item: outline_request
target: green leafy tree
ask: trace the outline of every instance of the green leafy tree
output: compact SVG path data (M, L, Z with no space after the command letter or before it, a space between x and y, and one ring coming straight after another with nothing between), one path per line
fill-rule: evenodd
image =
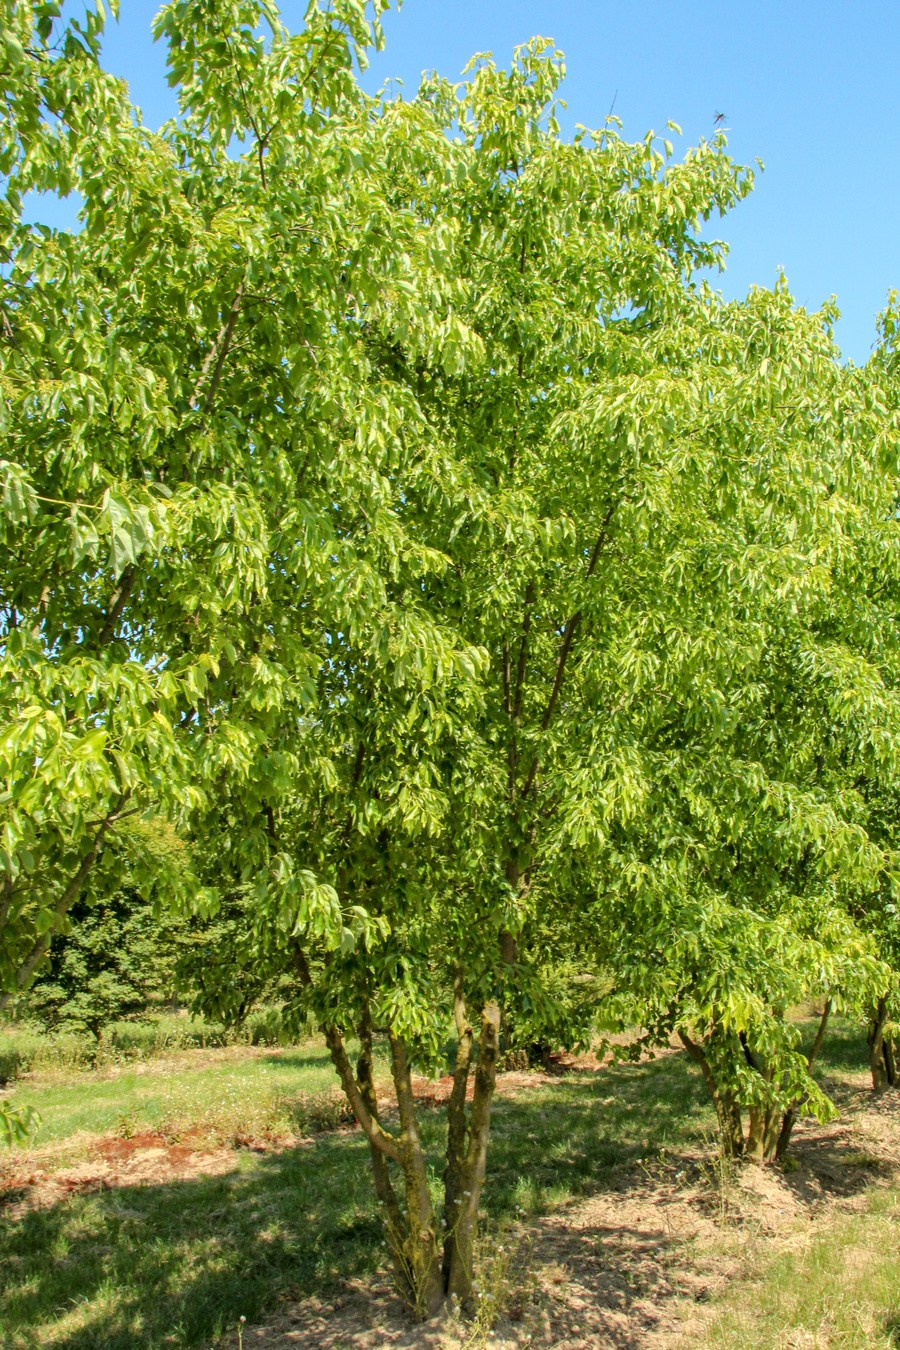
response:
M731 787L741 791L760 831L782 825L790 807L751 767L732 763L733 690L765 678L766 623L829 589L844 527L857 511L849 432L871 436L878 415L841 382L826 322L797 310L784 287L727 306L690 276L722 255L697 227L750 188L718 142L668 164L668 146L625 144L611 128L563 144L549 106L563 67L540 41L521 50L509 73L479 60L461 92L428 80L414 108L387 107L385 121L430 113L458 138L432 139L433 167L413 184L391 175L422 217L448 226L458 315L479 340L456 369L365 325L364 350L393 383L414 393L423 422L455 472L458 493L405 501L419 538L449 561L396 593L454 631L476 679L417 653L417 683L402 668L387 683L352 634L336 631L320 679L314 725L324 744L344 747L332 780L305 781L273 811L268 834L277 866L329 877L337 896L353 902L354 928L337 947L305 912L275 940L271 914L260 905L255 962L295 974L296 996L284 1016L315 1014L366 1137L399 1281L416 1308L433 1313L449 1293L471 1302L472 1250L485 1170L502 1010L539 1032L566 1017L549 971L527 960L554 925L603 951L622 907L652 935L658 952L691 937L690 889L711 843L708 818L686 830L685 801ZM437 1067L451 1029L457 1034L440 1215L431 1198L411 1082L411 1067ZM373 1034L388 1035L400 1129L386 1129L373 1084ZM362 1051L352 1066L345 1037L355 1029ZM219 827L234 832L241 816L232 805ZM727 959L748 960L747 950L732 943ZM692 936L709 943L713 920Z
M202 912L211 902L189 870L162 866L130 821L201 818L223 789L243 794L246 828L234 846L251 872L269 859L264 810L286 790L331 771L319 739L307 733L320 668L336 630L356 634L376 663L388 629L413 663L430 638L409 602L400 614L389 585L421 578L436 560L407 529L397 505L445 487L446 477L408 391L391 389L363 352L361 316L387 334L409 333L433 359L458 361L466 342L440 274L441 234L394 201L381 169L387 128L357 88L351 66L380 35L356 0L310 6L304 31L290 36L270 5L173 5L157 19L181 102L181 120L154 135L141 122L121 83L99 69L101 11L67 22L58 5L11 0L4 9L2 167L7 179L0 219L4 257L0 375L6 456L0 464L3 563L0 602L0 765L3 781L0 1007L26 989L75 903L113 894L126 871L137 888ZM345 919L332 891L305 872L293 877L272 874L273 905L307 904L340 943ZM20 223L25 193L75 190L82 196L81 230L73 234ZM411 177L422 154L416 128L402 118L395 146ZM250 148L236 160L227 153L235 137Z
M881 414L839 383L829 335L781 289L727 306L692 277L723 257L701 228L751 188L718 139L676 161L654 134L631 146L610 126L563 143L552 111L562 60L535 39L506 72L479 58L462 90L430 78L413 102L366 100L352 80L353 57L380 36L356 0L340 0L291 37L269 5L173 4L157 20L182 108L179 123L151 136L97 60L99 22L58 35L56 10L11 3L6 16L23 55L7 43L8 277L4 279L4 570L4 987L24 988L78 896L112 892L124 868L178 905L213 905L199 883L253 886L252 924L234 955L253 980L291 981L283 1020L318 1019L369 1150L398 1281L415 1308L432 1314L449 1294L471 1304L473 1247L486 1161L502 1010L539 1031L564 1017L552 974L529 962L547 931L596 928L598 950L621 905L665 944L680 924L710 833L684 827L685 803L719 787L735 684L759 682L768 621L829 589L840 542L857 510L850 435L870 437ZM412 1088L413 1067L438 1067L449 1031L457 1032L441 1208L433 1203ZM153 868L145 840L125 827L151 810L189 824L208 865L201 878ZM84 228L74 236L21 227L18 199L30 187L81 192ZM374 1080L373 1037L387 1035L400 1126L382 1121ZM247 981L226 964L200 995L238 1016ZM788 800L753 780L762 817L782 823ZM362 1049L354 1067L346 1043L354 1031Z
M187 935L179 930L184 924L162 921L152 902L124 887L110 897L101 899L90 907L77 901L68 914L71 932L54 936L45 966L23 1000L19 1010L49 1031L89 1031L99 1043L112 1023L143 1020L175 993L176 962Z
M845 515L829 546L816 548L818 581L763 607L758 646L720 688L717 739L677 782L676 817L687 861L680 880L667 877L670 900L637 924L633 908L619 907L609 959L636 1000L629 1006L659 1040L677 1033L699 1064L715 1100L726 1146L761 1162L784 1153L799 1110L827 1115L831 1109L810 1073L831 1011L875 1010L883 1028L892 981L890 930L900 837L884 804L896 801L900 740L895 624L898 535L896 515L896 418L873 370L841 369L835 357L825 389L838 438L821 448L817 467L827 485L845 464ZM810 1055L801 1054L799 1028L785 1020L788 1008L814 999L824 1004L822 1022ZM872 1069L889 1070L891 1052L878 1043ZM742 1108L750 1114L746 1139L741 1124Z

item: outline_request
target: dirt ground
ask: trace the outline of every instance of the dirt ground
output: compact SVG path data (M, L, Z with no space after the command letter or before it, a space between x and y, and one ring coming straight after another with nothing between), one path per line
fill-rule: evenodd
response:
M900 1167L900 1093L873 1100L860 1075L858 1085L840 1092L841 1116L829 1126L802 1119L795 1129L791 1171L743 1166L724 1182L708 1155L682 1153L610 1175L604 1191L514 1229L494 1240L486 1258L484 1298L505 1310L489 1333L449 1318L438 1324L414 1325L387 1283L348 1286L328 1305L313 1299L281 1310L264 1325L245 1327L241 1340L246 1350L459 1350L484 1346L492 1350L689 1350L706 1316L708 1303L727 1282L748 1276L750 1251L764 1239L767 1251L804 1242L819 1225L833 1224L862 1204L867 1187L888 1184ZM8 1165L0 1176L0 1199L14 1209L58 1203L71 1193L228 1172L234 1165L234 1152L182 1134L177 1141L148 1133L130 1136L90 1136L30 1153L26 1172ZM557 1076L550 1074L503 1073L497 1087L501 1095L514 1095ZM441 1101L450 1082L426 1083L416 1084L422 1100ZM288 1140L246 1140L245 1146L263 1151L287 1145ZM238 1350L237 1335L220 1342L224 1350Z

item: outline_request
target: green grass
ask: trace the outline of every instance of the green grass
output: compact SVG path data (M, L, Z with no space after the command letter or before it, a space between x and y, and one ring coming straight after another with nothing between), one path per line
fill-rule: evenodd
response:
M0 1023L0 1087L24 1073L35 1071L45 1074L76 1069L109 1068L126 1063L154 1059L165 1053L182 1049L220 1047L231 1045L275 1043L267 1026L265 1010L252 1015L243 1027L235 1031L199 1018L164 1012L156 1013L143 1022L113 1023L100 1043L92 1037L73 1034L47 1035L29 1024Z
M367 1146L358 1130L316 1135L295 1147L261 1156L238 1152L227 1175L72 1196L64 1203L18 1216L0 1214L0 1345L11 1350L185 1350L211 1342L243 1314L251 1325L288 1299L323 1296L349 1278L371 1278L382 1266L381 1230L367 1169ZM495 1224L546 1211L568 1200L618 1184L636 1164L703 1145L713 1134L714 1118L698 1071L684 1055L565 1077L495 1103L485 1208ZM178 1118L232 1123L239 1117L261 1119L274 1103L294 1102L332 1087L334 1076L319 1042L276 1053L231 1056L214 1065L203 1050L177 1057L164 1074L151 1059L142 1067L124 1063L116 1076L74 1068L37 1071L13 1092L12 1101L32 1102L44 1113L43 1140L61 1140L76 1131L115 1129L125 1117L134 1129ZM833 1286L843 1291L840 1316L849 1319L859 1295L838 1267L846 1235L822 1235L823 1250L780 1257L771 1278L759 1267L760 1294L745 1306L741 1287L718 1308L707 1350L794 1349L787 1331L807 1326ZM821 1344L849 1349L884 1347L895 1297L887 1272L897 1257L895 1198L873 1198L869 1211L847 1225L854 1245L877 1252L878 1279L853 1271L853 1280L869 1287L868 1317L880 1340L829 1339ZM821 1072L844 1076L866 1064L861 1033L838 1025L826 1044ZM421 1126L436 1200L440 1195L444 1114L424 1109ZM752 1313L755 1339L736 1337ZM818 1350L816 1341L800 1341L797 1350Z
M214 1338L243 1314L252 1323L282 1297L296 1297L325 1288L339 1277L371 1275L380 1261L380 1229L365 1175L366 1149L360 1135L324 1135L310 1145L263 1157L237 1158L230 1174L83 1196L4 1224L0 1255L3 1276L0 1297L0 1342L5 1347L49 1346L85 1350L137 1350L141 1347L193 1346Z
M895 1350L900 1343L900 1291L897 1276L900 1259L900 1196L895 1190L870 1192L863 1213L842 1217L840 1224L818 1233L800 1247L768 1259L758 1248L751 1264L750 1280L731 1290L704 1333L696 1342L696 1350L838 1350Z
M311 1045L256 1057L160 1072L150 1063L144 1073L127 1066L111 1077L103 1073L69 1072L63 1077L56 1073L43 1083L40 1077L20 1083L5 1097L12 1107L29 1104L39 1110L42 1121L32 1141L38 1146L65 1139L80 1132L101 1133L124 1129L131 1133L162 1128L173 1135L194 1123L214 1136L287 1131L302 1097L333 1091L336 1078L324 1047Z

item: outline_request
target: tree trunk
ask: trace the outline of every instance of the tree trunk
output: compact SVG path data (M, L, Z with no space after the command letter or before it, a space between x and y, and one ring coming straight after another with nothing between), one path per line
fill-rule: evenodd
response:
M751 1107L749 1114L750 1118L745 1153L748 1160L758 1164L772 1161L776 1154L780 1114L775 1106Z
M794 1126L798 1117L798 1104L794 1100L784 1114L774 1153L775 1160L780 1161L786 1154ZM807 1061L807 1070L811 1071L821 1049L832 1008L832 1001L829 997L825 1004L817 1033Z
M405 1299L415 1306L415 1290L409 1283L404 1263L394 1255L403 1249L405 1223L390 1176L387 1157L377 1143L369 1138L370 1156L374 1187L383 1214L387 1245L390 1252L398 1286ZM357 1070L357 1078L360 1094L373 1120L379 1121L377 1096L374 1085L372 1027L367 1003L359 1025L360 1053Z
M743 1132L740 1105L729 1091L721 1091L701 1046L693 1041L685 1032L680 1030L678 1034L687 1051L699 1066L715 1107L721 1140L726 1156L737 1157L742 1155L744 1147Z
M389 1030L392 1062L392 1074L397 1097L400 1120L400 1163L404 1177L407 1212L406 1235L401 1251L395 1256L403 1265L408 1283L414 1291L414 1310L423 1319L436 1314L444 1300L444 1291L437 1237L437 1224L430 1196L425 1159L418 1130L408 1057L404 1041Z
M479 1204L485 1177L492 1097L494 1092L499 1044L500 1008L493 999L485 1005L482 1011L473 1099L467 1134L468 1143L458 1176L458 1192L453 1198L452 1209L458 1211L457 1216L446 1211L447 1231L445 1242L444 1259L447 1272L447 1293L458 1297L464 1307L472 1307L473 1262Z
M874 1007L868 1034L869 1058L873 1089L877 1094L881 1094L891 1086L887 1060L884 1049L885 1044L884 1029L888 1018L886 997L882 997Z
M749 1107L749 1121L747 1138L744 1154L749 1161L758 1165L768 1160L767 1151L770 1146L773 1155L776 1141L775 1128L776 1112L770 1104L762 1105L754 1104ZM773 1077L773 1069L761 1061L750 1049L744 1033L741 1033L741 1041L748 1063L767 1086L771 1085Z
M468 1124L466 1114L466 1096L472 1060L474 1034L467 1016L463 992L463 971L458 969L454 982L454 1012L458 1041L451 1094L448 1103L447 1163L444 1175L444 1204L443 1209L445 1230L442 1269L442 1277L445 1290L450 1286L452 1241L458 1216L458 1205L462 1204L468 1137Z

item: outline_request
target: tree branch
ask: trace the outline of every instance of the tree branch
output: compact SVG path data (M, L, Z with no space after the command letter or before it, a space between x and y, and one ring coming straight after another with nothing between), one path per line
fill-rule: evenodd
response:
M67 912L78 895L87 876L102 851L103 839L107 831L121 813L118 809L100 823L91 848L55 906L53 911L54 921L61 919ZM48 949L55 927L55 921L46 932L36 939L28 955L16 973L15 980L17 988L0 994L0 1014L4 1011L15 996L23 989Z
M569 619L564 629L558 655L555 676L549 699L541 723L541 731L546 732L549 727L559 696L568 659L577 627L581 619L583 611L579 609ZM609 508L601 526L590 560L585 579L590 579L595 569L608 535L608 530L617 505L615 500ZM532 761L528 776L521 795L525 797L533 786L539 767L539 758L537 754Z
M339 1029L334 1025L322 1028L334 1064L340 1078L342 1086L358 1122L372 1145L398 1163L402 1161L400 1145L394 1136L388 1133L368 1111L358 1085Z
M535 588L532 580L526 588L522 632L511 713L514 719L518 719L521 713L525 673L527 665L528 649L528 643L532 618L532 611L535 601Z
M117 588L113 593L105 622L98 639L100 645L104 646L111 641L115 633L116 627L123 610L131 595L136 577L136 571L134 565L128 564L122 574Z
M200 392L214 358L218 357L203 409L204 416L209 412L220 382L225 359L228 353L244 294L245 286L243 280L238 287L227 318L205 360L191 397L191 407L196 408L199 401Z

